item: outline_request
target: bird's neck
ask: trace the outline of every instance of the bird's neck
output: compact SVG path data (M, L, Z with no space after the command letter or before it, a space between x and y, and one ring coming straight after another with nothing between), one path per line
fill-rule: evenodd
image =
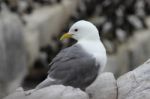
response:
M105 48L100 40L92 40L94 41L90 40L92 41L88 40L90 41L86 40L81 40L76 43L78 44L88 53L94 57L95 57L97 62L103 67L105 66L107 59L106 52Z
M97 52L101 52L104 51L105 53L105 49L101 41L99 40L101 39L96 39L98 40L81 40L76 43L82 46L80 47L84 47L82 48L85 49L88 53L92 53L92 54Z

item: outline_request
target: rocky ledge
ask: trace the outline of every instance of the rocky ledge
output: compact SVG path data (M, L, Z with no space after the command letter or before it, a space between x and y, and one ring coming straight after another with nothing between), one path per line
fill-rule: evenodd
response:
M15 92L8 96L3 99L150 99L150 60L149 60L145 62L145 63L134 70L127 73L123 75L116 80L113 74L108 72L100 74L97 78L95 82L90 86L86 89L86 92L84 92L77 88L73 88L69 86L58 85L54 85L46 88L41 89L28 96L25 96L26 91L25 91L21 88L15 91Z

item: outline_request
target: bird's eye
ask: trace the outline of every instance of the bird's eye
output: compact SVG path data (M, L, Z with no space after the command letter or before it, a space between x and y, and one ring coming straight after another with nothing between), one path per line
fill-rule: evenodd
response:
M79 29L74 29L75 32L79 31L77 30Z

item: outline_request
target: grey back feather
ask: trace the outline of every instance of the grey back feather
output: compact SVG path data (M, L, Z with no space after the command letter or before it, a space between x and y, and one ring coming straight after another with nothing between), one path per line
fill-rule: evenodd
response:
M89 54L84 51L80 45L75 44L75 45L72 46L62 50L52 61L50 64L51 67L48 73L49 73L49 77L53 78L59 81L61 81L60 83L64 85L69 85L75 87L77 87L83 89L92 83L95 79L98 73L99 66L94 66L96 65L95 62L96 61L94 57L93 57Z
M51 67L48 73L48 76L46 80L45 80L36 87L36 89L40 89L45 87L48 86L52 85L61 84L68 86L72 86L76 88L81 88L79 89L85 90L85 88L91 84L96 78L97 77L100 66L96 66L96 59L89 54L84 51L80 45L75 44L75 45L72 46L65 49L64 49L58 53L58 55L54 58L50 64Z

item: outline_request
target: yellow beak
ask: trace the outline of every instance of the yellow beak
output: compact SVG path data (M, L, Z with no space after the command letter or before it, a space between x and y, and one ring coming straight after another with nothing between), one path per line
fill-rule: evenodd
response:
M62 35L60 39L61 40L68 39L66 38L71 38L72 36L72 34L71 34L66 33Z

